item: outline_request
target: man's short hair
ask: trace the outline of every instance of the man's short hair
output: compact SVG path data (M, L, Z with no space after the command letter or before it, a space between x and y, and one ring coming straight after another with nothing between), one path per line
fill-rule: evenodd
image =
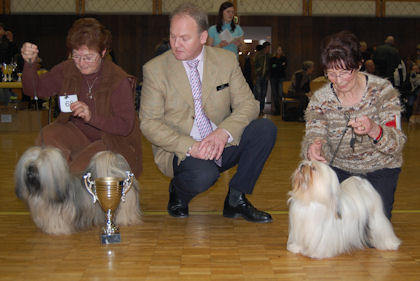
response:
M263 48L270 46L271 44L271 43L267 41L262 44Z
M303 64L302 69L305 71L311 68L314 64L314 62L309 60L308 61L304 61Z
M185 3L180 5L172 12L171 16L171 20L176 16L188 15L189 16L194 19L197 24L199 28L200 33L207 30L208 28L208 17L206 13L198 7L195 5L191 3Z

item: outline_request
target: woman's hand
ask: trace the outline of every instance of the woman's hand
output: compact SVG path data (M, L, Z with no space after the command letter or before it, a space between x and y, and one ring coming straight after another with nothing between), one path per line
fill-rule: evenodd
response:
M223 40L216 46L222 48L230 44L225 40Z
M377 138L381 131L380 126L377 124L367 116L362 116L349 121L348 125L354 128L354 132L359 135L367 135L373 139Z
M39 51L37 45L27 42L25 42L22 47L21 50L21 54L25 62L32 63L37 61Z
M231 42L233 44L237 46L238 48L242 45L243 41L243 36L242 36L238 38L237 38Z
M327 162L323 155L322 154L322 144L326 142L325 141L320 139L317 140L316 140L311 144L310 144L308 148L307 155L308 160L315 160L317 161L326 163Z
M91 112L88 106L88 105L83 102L79 101L75 102L70 105L70 109L72 110L73 114L73 116L82 118L86 123L90 121L91 119Z

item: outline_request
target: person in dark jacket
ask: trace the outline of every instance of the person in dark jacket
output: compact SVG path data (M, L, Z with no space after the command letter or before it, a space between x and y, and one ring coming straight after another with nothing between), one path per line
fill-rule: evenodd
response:
M275 116L280 114L280 102L283 96L283 83L286 79L287 58L283 52L282 47L278 46L276 53L276 55L271 58L270 63L270 79L272 99L272 112Z

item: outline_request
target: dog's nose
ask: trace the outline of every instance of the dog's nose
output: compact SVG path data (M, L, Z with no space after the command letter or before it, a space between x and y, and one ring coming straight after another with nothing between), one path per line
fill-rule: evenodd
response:
M38 169L35 164L30 164L27 168L26 176L25 181L29 191L29 193L34 194L36 194L40 192L40 188L39 173Z
M310 162L304 161L305 162L301 162L299 166L299 170L301 171L304 167L310 166Z

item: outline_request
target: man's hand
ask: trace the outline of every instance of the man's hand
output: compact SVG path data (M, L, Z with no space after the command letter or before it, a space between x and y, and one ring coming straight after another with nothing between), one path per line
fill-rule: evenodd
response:
M196 142L192 147L190 151L190 155L195 158L206 160L212 160L219 159L222 154L229 137L228 133L224 129L218 128L211 133L204 139L200 142Z

